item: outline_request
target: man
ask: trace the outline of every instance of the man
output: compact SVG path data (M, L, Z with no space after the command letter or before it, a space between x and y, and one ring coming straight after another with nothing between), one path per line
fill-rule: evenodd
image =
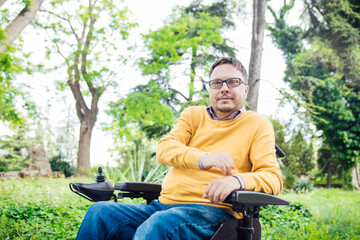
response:
M254 112L246 111L244 105L249 88L247 84L247 73L243 66L238 60L228 57L217 60L210 69L209 78L210 107L191 107L184 110L172 131L158 143L157 158L160 163L172 166L162 183L162 190L159 201L153 201L150 205L140 204L129 205L106 202L95 203L89 209L79 230L77 239L136 239L140 240L169 239L209 239L223 221L240 216L231 211L231 206L222 202L233 190L245 190L260 191L277 195L282 191L282 180L275 155L275 143L273 130L271 124L264 118Z

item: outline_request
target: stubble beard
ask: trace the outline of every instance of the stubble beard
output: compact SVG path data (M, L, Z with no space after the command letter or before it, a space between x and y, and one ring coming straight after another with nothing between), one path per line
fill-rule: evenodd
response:
M236 111L235 107L231 105L224 105L226 106L222 105L224 106L217 106L217 111L223 116L229 115L233 112ZM218 117L220 117L219 115Z

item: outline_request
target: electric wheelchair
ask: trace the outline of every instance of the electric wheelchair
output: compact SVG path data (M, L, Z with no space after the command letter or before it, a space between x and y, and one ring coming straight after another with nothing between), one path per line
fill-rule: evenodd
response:
M228 203L232 205L233 211L243 214L243 219L231 219L222 223L210 240L261 240L261 228L259 218L259 214L261 206L274 205L289 205L288 201L272 195L259 192L249 191L234 191L225 199L224 203ZM125 198L144 198L148 204L159 197L161 190L161 184L141 182L116 182L114 187L107 181L105 181L105 176L102 172L102 168L99 166L96 182L90 183L70 183L69 186L73 192L93 202L115 200ZM275 146L277 155L281 157L285 156L284 152L276 145ZM113 191L119 191L117 196Z

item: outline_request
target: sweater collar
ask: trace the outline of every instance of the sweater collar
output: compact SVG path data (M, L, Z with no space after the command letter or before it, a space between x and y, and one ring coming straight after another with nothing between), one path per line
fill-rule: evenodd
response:
M234 119L241 115L245 110L245 105L239 110L237 110L233 112L228 116L226 118L222 118L222 119L217 117L214 110L211 105L207 107L206 110L212 120L220 120L218 121L230 120Z

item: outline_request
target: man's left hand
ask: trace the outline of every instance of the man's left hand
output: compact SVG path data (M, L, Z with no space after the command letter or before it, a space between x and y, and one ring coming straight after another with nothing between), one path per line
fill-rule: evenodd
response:
M239 190L241 187L241 185L238 179L233 176L228 176L226 177L213 179L207 186L204 193L203 198L208 198L212 203L217 204L220 202L223 202L228 195L235 190Z

